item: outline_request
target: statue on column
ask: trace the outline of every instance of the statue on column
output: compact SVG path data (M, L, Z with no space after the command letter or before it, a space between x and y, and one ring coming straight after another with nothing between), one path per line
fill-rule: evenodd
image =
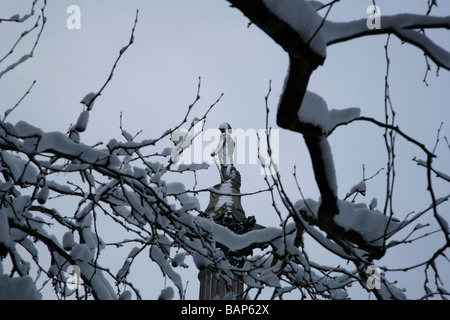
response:
M257 224L254 216L247 217L241 204L240 188L241 186L241 175L234 165L233 156L235 144L231 135L232 131L231 127L228 123L224 122L219 127L221 134L217 148L211 153L217 165L216 158L217 155L220 165L219 171L221 182L213 187L217 192L212 191L210 195L210 201L208 206L205 211L205 216L213 218L215 222L225 226L237 234L242 234L254 229L263 228ZM245 256L250 251L248 251L240 253Z
M234 161L233 157L235 144L233 139L231 135L232 129L228 123L224 122L218 127L221 132L219 142L215 150L211 154L215 161L215 157L217 154L220 165L220 169L219 170L221 178L221 184L228 180L230 180L234 188L239 190L241 185L241 179L240 174L234 166Z
M219 127L221 134L217 148L211 154L219 170L221 182L213 187L210 194L210 198L208 206L204 212L204 216L208 218L212 218L215 222L227 228L237 234L243 234L255 229L262 229L263 227L257 224L254 216L247 217L241 204L241 197L240 193L241 181L241 175L234 165L233 156L235 144L231 135L232 131L231 126L227 123L222 123ZM238 279L234 279L231 286L227 285L213 270L206 269L199 272L200 286L200 290L199 299L206 300L233 296L234 298L241 299L243 292L243 283ZM240 268L244 265L245 257L252 254L253 246L236 251L230 249L220 243L216 244L222 249L231 265ZM220 164L220 169L216 161L216 155Z

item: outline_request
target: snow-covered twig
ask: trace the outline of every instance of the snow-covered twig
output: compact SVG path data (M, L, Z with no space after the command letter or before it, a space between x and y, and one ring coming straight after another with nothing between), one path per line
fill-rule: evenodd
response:
M130 37L128 44L120 49L119 54L114 63L107 79L99 90L95 93L90 93L82 99L81 103L85 104L88 111L92 110L95 100L101 95L103 90L105 89L108 84L112 79L115 70L120 60L123 55L134 42L134 34L135 30L138 20L139 10L136 10L135 20L132 29Z
M11 64L2 71L0 73L0 79L7 73L23 63L34 55L34 51L38 44L44 29L46 22L45 9L47 4L47 0L45 0L41 9L41 14L38 18L36 24L30 29L22 33L19 38L10 50L0 61L0 63L9 56L13 53L15 48L22 39L32 31L39 26L39 21L42 20L41 24L41 28L40 28L33 45L29 52L16 61ZM34 11L33 9L35 4L34 2L31 15L32 15Z
M28 89L15 105L11 108L5 111L4 116L2 121L5 121L9 114L15 110L25 98L28 95L35 84L36 82L36 80L34 80Z
M38 0L33 0L32 5L31 3L30 13L29 13L22 15L22 17L18 14L16 14L9 18L0 18L0 23L5 22L11 22L20 23L24 22L29 18L34 15L34 9Z

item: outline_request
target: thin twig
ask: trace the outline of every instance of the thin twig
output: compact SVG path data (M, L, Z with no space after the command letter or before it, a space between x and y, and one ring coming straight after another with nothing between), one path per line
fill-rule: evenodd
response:
M108 84L112 79L115 70L120 60L123 55L133 43L134 41L134 34L135 30L138 20L139 10L136 10L136 14L135 19L133 26L128 44L121 49L117 58L106 81L105 82L98 92L90 99L86 103L87 110L91 110L96 99L100 96L102 92Z
M34 85L35 85L36 81L37 80L34 80L31 85L25 93L13 107L5 111L4 116L2 121L5 121L9 114L13 112L20 104L24 99L30 92Z

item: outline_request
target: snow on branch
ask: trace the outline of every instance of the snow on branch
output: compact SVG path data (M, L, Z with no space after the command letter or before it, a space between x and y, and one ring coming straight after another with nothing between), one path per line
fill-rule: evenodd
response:
M435 43L428 37L419 31L414 31L418 29L426 29L441 28L450 29L450 16L444 17L436 17L428 15L406 14L400 14L389 16L382 16L381 28L377 29L371 29L367 28L366 19L357 20L346 22L338 22L326 21L323 26L323 33L328 46L334 44L369 35L390 34L394 34L401 40L409 43L421 49L435 62L437 66L450 70L450 53Z
M348 123L360 116L360 109L358 108L335 109L329 110L327 104L324 99L315 93L308 91L306 91L302 104L298 112L298 118L300 122L320 127L320 128L325 135L329 135L333 131L335 127Z
M126 150L117 145L110 149L88 146L75 141L60 132L47 132L21 121L14 125L1 121L0 126L0 169L3 175L0 181L1 213L1 224L0 251L2 256L15 254L17 245L26 245L23 236L16 239L13 235L16 229L33 237L46 244L54 262L49 270L44 270L59 289L62 296L73 294L65 289L65 278L58 276L70 265L79 265L87 294L91 292L95 299L116 298L121 294L114 292L103 272L108 270L96 263L105 245L97 228L98 212L115 221L127 231L136 234L145 245L152 248L150 258L160 265L162 272L175 282L182 298L183 292L180 278L168 265L171 247L176 244L191 253L206 247L213 251L212 245L199 245L198 240L183 238L188 234L195 238L201 238L204 231L194 224L190 212L198 210L198 205L186 205L196 199L188 195L181 197L166 196L166 183L162 178L164 168L139 157L131 161L129 157L134 153L142 152L143 144L137 143L134 150L125 144ZM52 200L59 197L80 198L72 219L51 207ZM48 220L55 220L60 227L68 229L62 241L47 233L52 227ZM72 183L76 188L71 188L57 177L59 173L72 174L74 182L77 174L83 181ZM29 267L17 259L15 268L20 275L28 275ZM113 280L133 288L127 281L125 271L118 276L109 275ZM143 161L141 165L131 165L138 160ZM40 263L36 260L37 266L41 268ZM158 179L151 178L158 175Z
M273 288L272 298L280 298L287 292L298 291L303 298L347 299L347 286L357 281L366 290L367 266L384 254L387 249L401 242L406 244L410 239L386 241L431 210L447 242L422 264L435 271L437 281L439 277L434 260L443 256L450 245L448 225L443 216L437 212L437 206L448 200L448 195L443 198L435 198L431 182L432 171L447 182L446 176L430 167L434 152L391 125L360 117L360 109L329 110L326 102L318 95L306 90L309 78L314 69L324 61L326 45L344 40L342 26L340 35L326 34L331 25L314 10L332 6L337 0L323 6L316 2L277 0L230 0L289 53L291 65L277 115L277 122L282 127L302 134L309 151L320 196L318 201L304 199L294 203L283 186L279 173L264 177L269 188L257 192L270 192L274 209L280 220L280 225L239 235L207 218L202 213L196 193L212 189L191 190L171 177L182 172L206 169L205 165L181 165L173 170L172 150L181 147L169 137L176 130L187 124L191 111L200 98L200 78L194 102L188 106L184 119L173 129L168 129L157 138L138 141L120 125L124 142L112 138L107 144L85 145L80 137L89 124L89 112L93 112L93 104L111 80L120 59L133 42L138 13L136 17L128 44L120 50L108 78L97 92L88 93L82 100L83 110L67 133L47 132L23 121L13 124L6 122L7 115L21 103L6 111L0 127L0 260L9 257L12 265L8 277L0 262L0 287L23 289L15 297L38 298L37 281L29 277L33 269L46 278L42 286L51 284L58 298L128 299L134 294L138 300L142 298L129 276L137 257L143 254L159 267L162 276L167 277L178 290L179 299L184 299L186 287L178 271L186 266L184 256L191 255L198 270L210 269L228 283L237 278L247 285L243 298L248 298L252 290L257 290L256 299L263 288ZM338 199L336 172L328 137L336 128L358 120L367 120L398 133L425 151L428 159L417 163L427 168L428 188L433 200L430 207L401 222L396 217L378 212L372 202L370 207ZM379 32L397 34L430 51L439 62L446 62L447 56L414 32L413 28L449 26L431 17L427 20L411 18L401 26L392 19L392 27ZM328 267L309 261L302 237L306 233L332 254L354 263L355 270L334 266ZM117 269L104 265L101 258L110 247L127 249ZM404 298L402 291L382 276L380 290L374 293L379 298ZM68 266L79 266L82 286L74 291L68 285ZM112 221L119 231L106 241L103 225L104 221ZM171 286L161 292L159 299L169 299L175 297ZM160 152L155 150L164 139L174 142L173 148L165 148ZM349 191L365 195L367 186L361 182ZM230 262L224 251L236 253L240 268ZM348 31L348 38L366 35L358 30L360 24ZM50 259L49 266L42 261L40 251L46 249ZM251 256L238 254L249 249L258 249L257 253ZM221 95L209 108L201 120L205 120L208 113L220 100ZM67 200L61 209L52 205L58 200ZM27 59L5 68L5 74ZM410 234L424 227L418 223ZM195 118L191 123L189 131L199 119ZM9 21L22 19L14 16ZM281 199L282 209L276 199Z
M22 247L29 253L39 274L44 273L48 278L43 285L51 283L58 298L65 298L74 294L78 298L113 299L130 297L130 289L140 298L139 290L126 279L135 257L145 249L150 250L149 258L160 266L162 274L168 276L178 288L180 299L184 296L183 285L178 274L168 263L173 260L170 249L176 247L190 254L197 253L205 257L214 256L215 246L204 230L195 224L192 213L199 210L198 200L187 194L172 197L167 191L168 184L163 178L171 172L167 169L173 164L170 158L171 150L149 154L147 147L153 147L164 138L169 137L172 130L168 130L156 139L148 139L138 142L120 127L126 141L121 143L113 139L105 146L101 143L90 147L81 142L81 135L87 128L94 101L108 84L122 56L134 41L134 32L138 18L137 12L128 44L121 49L108 78L98 92L87 94L82 103L86 106L67 134L56 132L46 132L24 121L13 124L6 122L6 118L20 103L31 89L32 85L15 106L7 110L0 124L0 229L0 259L10 256L13 264L10 275L14 280L10 281L3 274L3 261L0 265L0 286L23 288L24 291L8 298L41 298L39 294L33 294L36 284L28 281L32 266L17 248ZM140 244L140 249L131 251L117 274L100 264L99 258L107 246L121 247L130 244ZM100 224L101 219L110 219L125 231L124 235L133 234L135 239L120 239L119 233L113 243L103 242ZM82 284L78 291L68 288L67 267L79 266ZM49 269L40 259L40 252L32 242L43 242L51 259ZM63 211L53 207L54 199L66 199ZM177 172L203 170L205 166L178 168ZM190 111L200 97L197 91L196 99L177 128L185 124ZM167 163L148 161L151 156L156 156ZM11 70L25 60L21 60L5 70ZM219 102L220 98L208 108L208 112ZM61 229L65 230L62 237L57 236ZM118 288L113 290L112 283Z
M322 57L326 58L326 43L324 39L323 31L319 30L321 29L322 18L317 13L313 6L308 1L300 0L295 1L287 0L263 0L264 5L275 15L294 29L299 35L303 42L308 44L311 49L317 54Z
M353 203L342 200L338 200L339 212L334 218L335 223L341 227L347 232L357 232L368 246L382 247L388 237L393 235L397 231L400 226L400 220L393 218L391 218L376 210L369 209L365 203ZM309 199L306 204L304 201L300 200L296 203L296 209L311 221L318 221L318 209L321 204Z
M14 51L18 44L29 34L41 24L41 26L39 30L34 43L30 51L5 68L3 71L0 71L0 79L7 73L14 69L25 62L29 59L33 57L34 51L38 44L44 29L46 22L45 9L47 4L46 0L44 0L44 3L41 9L41 15L39 15L35 24L29 29L23 32L17 40L9 51L0 59L0 64L15 52ZM34 8L37 0L32 3L31 13L23 16L23 17L16 15L6 20L0 20L0 22L5 21L13 21L21 23L25 21L30 17L34 15Z
M107 79L103 85L98 92L94 93L90 93L85 96L82 100L81 103L85 105L86 105L87 110L90 111L93 107L95 101L101 94L111 80L118 63L123 55L132 44L133 44L134 40L134 34L138 20L139 12L139 10L136 10L136 14L130 37L128 44L121 48L118 57L117 57L115 62Z
M24 22L34 14L34 9L38 0L33 0L30 11L30 13L25 14L21 16L19 15L21 14L15 14L9 18L0 18L0 23L3 22L11 22L20 23Z

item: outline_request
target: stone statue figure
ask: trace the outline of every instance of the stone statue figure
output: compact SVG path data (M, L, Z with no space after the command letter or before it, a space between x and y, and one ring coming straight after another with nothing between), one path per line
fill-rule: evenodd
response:
M232 128L228 123L224 122L218 127L221 133L218 145L215 150L211 153L211 157L217 155L219 159L221 165L233 165L233 156L235 143L231 136Z
M224 122L218 127L221 132L219 142L215 150L211 154L214 158L217 154L218 157L221 168L220 167L221 181L222 183L226 181L230 180L234 188L240 190L241 180L240 174L234 166L233 156L235 145L234 141L231 135L232 128L228 123Z

